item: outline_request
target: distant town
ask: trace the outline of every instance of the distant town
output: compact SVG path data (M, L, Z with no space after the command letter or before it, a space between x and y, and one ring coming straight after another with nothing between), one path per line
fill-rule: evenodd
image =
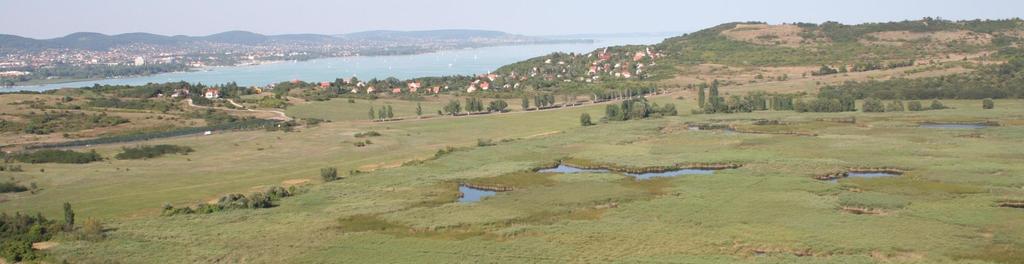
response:
M492 31L458 30L441 30L437 31L402 32L398 31L376 31L337 35L316 35L312 34L267 36L243 31L233 31L203 37L165 36L142 33L133 33L109 36L97 33L75 33L62 38L38 40L9 35L0 35L0 86L9 86L145 75L215 66L252 65L278 61L304 60L331 57L398 55L425 53L445 50L491 46L560 43L591 41L579 39L553 39L524 36Z

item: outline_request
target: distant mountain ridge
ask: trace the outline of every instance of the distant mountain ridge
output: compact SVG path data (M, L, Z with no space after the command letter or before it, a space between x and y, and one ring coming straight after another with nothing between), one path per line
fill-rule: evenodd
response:
M285 43L336 44L348 41L406 41L416 39L421 39L470 42L478 39L516 40L541 42L548 39L540 37L533 37L508 33L499 31L477 30L448 30L402 31L378 30L335 35L317 34L295 34L267 35L246 31L230 31L204 36L186 36L182 35L168 36L149 33L129 33L110 35L92 32L81 32L73 33L63 37L48 39L35 39L12 35L0 34L0 47L17 50L70 49L104 50L123 45L138 44L161 45L186 45L202 42L241 45L261 45L273 43Z
M433 39L461 39L484 38L519 37L526 37L526 36L511 34L499 31L477 30L438 30L414 31L374 30L376 31L368 31L344 34L333 35L337 37L353 39L401 39L410 38Z

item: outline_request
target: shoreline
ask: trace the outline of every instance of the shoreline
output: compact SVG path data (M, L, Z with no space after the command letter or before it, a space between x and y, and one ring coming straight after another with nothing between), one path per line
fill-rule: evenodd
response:
M565 39L543 42L507 43L499 45L483 45L468 47L441 49L425 52L414 52L406 54L387 54L367 55L357 54L346 56L332 56L298 60L269 60L256 63L242 63L234 65L208 66L197 68L191 68L185 71L175 71L144 75L106 78L94 78L78 80L63 80L58 82L40 83L29 85L0 86L0 93L39 92L69 88L82 88L92 86L93 83L86 84L83 82L101 82L124 79L152 77L167 74L194 72L199 72L216 69L229 68L262 66L290 62L307 62L321 60L352 58L381 58L405 56L415 56L491 48L510 47L519 47L576 44L583 45L589 45L600 44L605 46L632 45L650 45L657 42L648 43L643 41L625 44L621 43L615 44L605 42L614 39L632 39L628 37L617 37L604 39ZM61 84L73 84L82 82L82 85L61 86ZM155 79L154 83L164 83L169 81ZM437 76L446 76L444 75L426 75L413 78ZM291 79L282 79L276 81L287 81ZM108 84L112 85L125 85L123 84ZM496 68L505 65L497 65Z

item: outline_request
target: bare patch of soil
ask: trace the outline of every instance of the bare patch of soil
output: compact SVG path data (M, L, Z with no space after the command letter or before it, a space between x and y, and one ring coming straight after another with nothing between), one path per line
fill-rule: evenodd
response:
M50 241L45 241L47 242L43 242L33 243L31 247L35 250L47 250L55 247L59 245L59 243Z
M310 182L310 179L289 179L291 180L286 180L282 182L282 185L286 187L291 186L293 186L302 185Z
M795 25L778 25L756 24L739 24L733 29L727 30L721 33L723 35L732 40L740 41L762 45L777 45L793 47L799 46L805 42L803 37L799 35L804 30Z

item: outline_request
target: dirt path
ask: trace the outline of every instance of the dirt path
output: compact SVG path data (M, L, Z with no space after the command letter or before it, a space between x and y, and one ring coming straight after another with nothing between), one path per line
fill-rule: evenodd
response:
M271 119L283 121L289 121L293 120L292 118L287 116L284 112L275 110L263 110L247 109L242 105L235 102L231 99L226 99L229 103L237 107L242 108L242 110L219 107L207 106L201 106L195 105L191 99L186 99L189 106L195 108L208 108L222 110L232 112L250 112L269 113L275 117L269 118Z

